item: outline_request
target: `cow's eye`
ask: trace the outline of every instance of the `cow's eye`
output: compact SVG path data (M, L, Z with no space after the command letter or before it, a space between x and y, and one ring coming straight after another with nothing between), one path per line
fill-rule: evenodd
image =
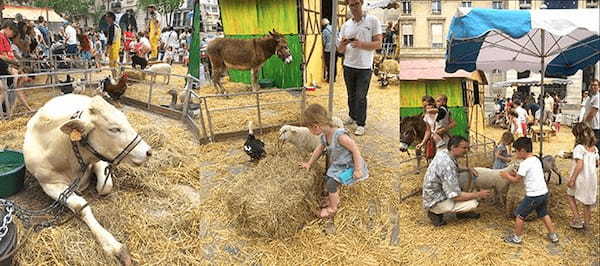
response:
M115 133L120 133L121 131L121 129L119 128L110 128L109 131Z

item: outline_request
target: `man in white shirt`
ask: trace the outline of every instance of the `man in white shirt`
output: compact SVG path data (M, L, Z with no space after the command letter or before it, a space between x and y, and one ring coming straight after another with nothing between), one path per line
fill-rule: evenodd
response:
M518 99L513 102L513 104L515 107L515 111L517 114L517 119L523 131L523 135L527 137L527 115L528 115L527 111L523 108L522 109L522 104L520 100Z
M166 48L171 47L175 50L179 48L179 40L177 32L175 31L173 27L169 27L169 31L168 31Z
M337 41L337 51L345 55L343 64L344 68L344 77L347 89L348 97L349 117L346 121L347 125L356 122L357 126L355 135L363 135L365 132L365 128L367 109L367 97L372 71L373 59L375 50L381 48L382 44L382 32L381 25L376 17L365 14L362 9L363 0L347 0L346 2L350 8L353 18L346 21L341 28L339 35L341 39Z
M593 80L590 85L589 92L589 97L586 102L585 105L586 114L585 115L583 121L589 125L590 125L593 130L596 137L597 143L596 141L596 146L600 151L600 111L599 113L600 105L600 98L599 87L600 85L598 80Z
M66 45L67 45L66 49L66 53L72 55L76 55L78 52L78 45L77 34L76 29L72 26L70 22L65 22L65 29Z
M542 117L543 124L547 124L546 123L550 124L551 121L553 116L553 112L554 104L555 104L554 97L549 93L547 93L545 98L544 99L544 104L543 119Z

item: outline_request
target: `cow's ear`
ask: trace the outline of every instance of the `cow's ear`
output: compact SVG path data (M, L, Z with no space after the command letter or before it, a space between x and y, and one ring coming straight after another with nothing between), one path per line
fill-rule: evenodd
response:
M71 141L80 141L85 134L86 134L88 127L87 123L80 119L71 119L63 124L62 126L61 124L60 130L65 134L69 136Z

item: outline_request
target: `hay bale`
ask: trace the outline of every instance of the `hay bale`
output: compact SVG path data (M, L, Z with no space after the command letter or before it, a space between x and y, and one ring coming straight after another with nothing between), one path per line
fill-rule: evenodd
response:
M241 175L236 183L232 185L228 193L227 205L230 212L238 224L238 229L242 232L250 235L274 239L279 239L289 237L301 230L307 223L314 219L312 211L317 205L318 199L321 189L322 177L315 170L309 171L299 169L298 164L303 159L297 154L287 154L280 156L269 156L260 161L256 166Z

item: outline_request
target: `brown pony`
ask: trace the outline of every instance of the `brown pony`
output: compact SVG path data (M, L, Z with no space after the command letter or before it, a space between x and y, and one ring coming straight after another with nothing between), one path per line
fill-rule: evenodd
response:
M273 30L268 36L261 38L245 39L218 38L211 41L207 47L207 53L212 66L212 80L217 88L218 92L224 94L225 92L220 80L224 72L228 69L247 70L251 70L252 76L252 87L255 92L258 88L258 74L261 67L271 56L275 54L287 64L292 63L292 56L288 47L288 43L283 35Z

